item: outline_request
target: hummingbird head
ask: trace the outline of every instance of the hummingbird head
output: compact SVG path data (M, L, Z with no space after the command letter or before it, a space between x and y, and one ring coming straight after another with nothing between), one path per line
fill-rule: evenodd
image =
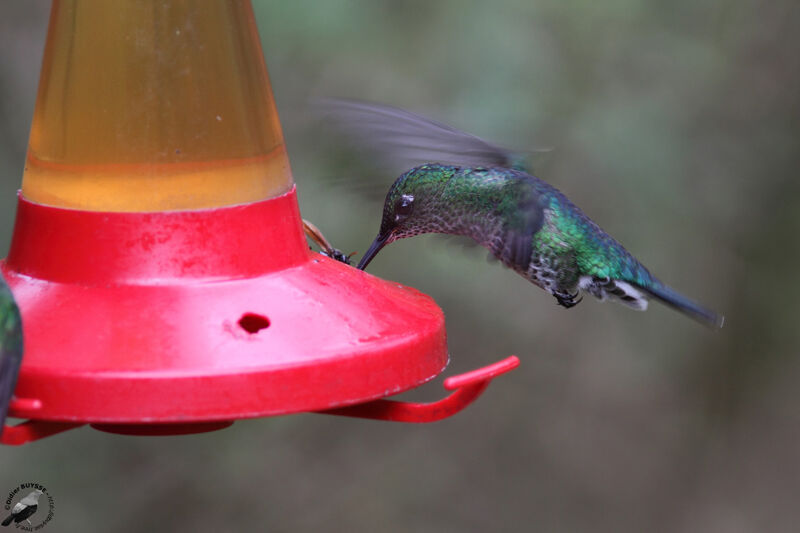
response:
M363 270L384 246L398 239L435 231L435 221L438 220L441 209L439 200L446 184L458 168L436 164L426 164L412 169L400 176L394 183L386 196L379 233L359 263L358 268Z

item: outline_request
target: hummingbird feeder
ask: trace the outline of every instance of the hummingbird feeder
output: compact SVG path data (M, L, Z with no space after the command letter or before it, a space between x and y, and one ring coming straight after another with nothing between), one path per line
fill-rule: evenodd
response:
M297 197L249 1L89 2L54 0L12 242L8 257L0 265L22 312L25 352L9 415L28 420L1 428L3 444L21 444L87 424L99 430L132 435L188 434L225 428L238 419L311 412L410 422L429 422L450 416L472 402L495 376L518 366L515 356L444 382L451 395L428 405L383 399L423 384L443 371L448 361L443 312L431 298L411 288L386 281L311 251L304 238Z

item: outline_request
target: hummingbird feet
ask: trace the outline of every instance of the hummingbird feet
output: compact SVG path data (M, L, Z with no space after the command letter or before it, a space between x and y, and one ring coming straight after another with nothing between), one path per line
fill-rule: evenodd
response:
M573 307L582 301L582 297L578 298L579 294L579 291L572 294L568 293L554 293L554 296L557 300L558 304L562 306L567 309Z

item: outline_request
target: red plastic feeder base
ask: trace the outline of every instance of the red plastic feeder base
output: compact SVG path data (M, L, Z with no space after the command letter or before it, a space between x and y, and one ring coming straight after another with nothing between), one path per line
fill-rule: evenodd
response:
M378 278L310 251L303 233L294 189L280 197L251 204L208 210L144 213L113 213L70 210L39 205L20 198L10 255L0 266L18 302L23 316L25 354L9 415L33 421L4 429L2 443L18 444L88 423L101 430L129 434L177 434L220 429L236 419L326 410L369 401L408 390L437 376L448 363L443 313L431 298L413 289Z

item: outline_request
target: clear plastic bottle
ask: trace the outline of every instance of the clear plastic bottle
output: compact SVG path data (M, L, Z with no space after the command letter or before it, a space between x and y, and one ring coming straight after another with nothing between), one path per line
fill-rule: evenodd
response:
M259 201L282 194L292 187L291 172L250 2L235 0L173 0L169 2L144 2L137 0L55 0L49 27L22 188L25 199L43 204L93 211L158 211L208 208Z

